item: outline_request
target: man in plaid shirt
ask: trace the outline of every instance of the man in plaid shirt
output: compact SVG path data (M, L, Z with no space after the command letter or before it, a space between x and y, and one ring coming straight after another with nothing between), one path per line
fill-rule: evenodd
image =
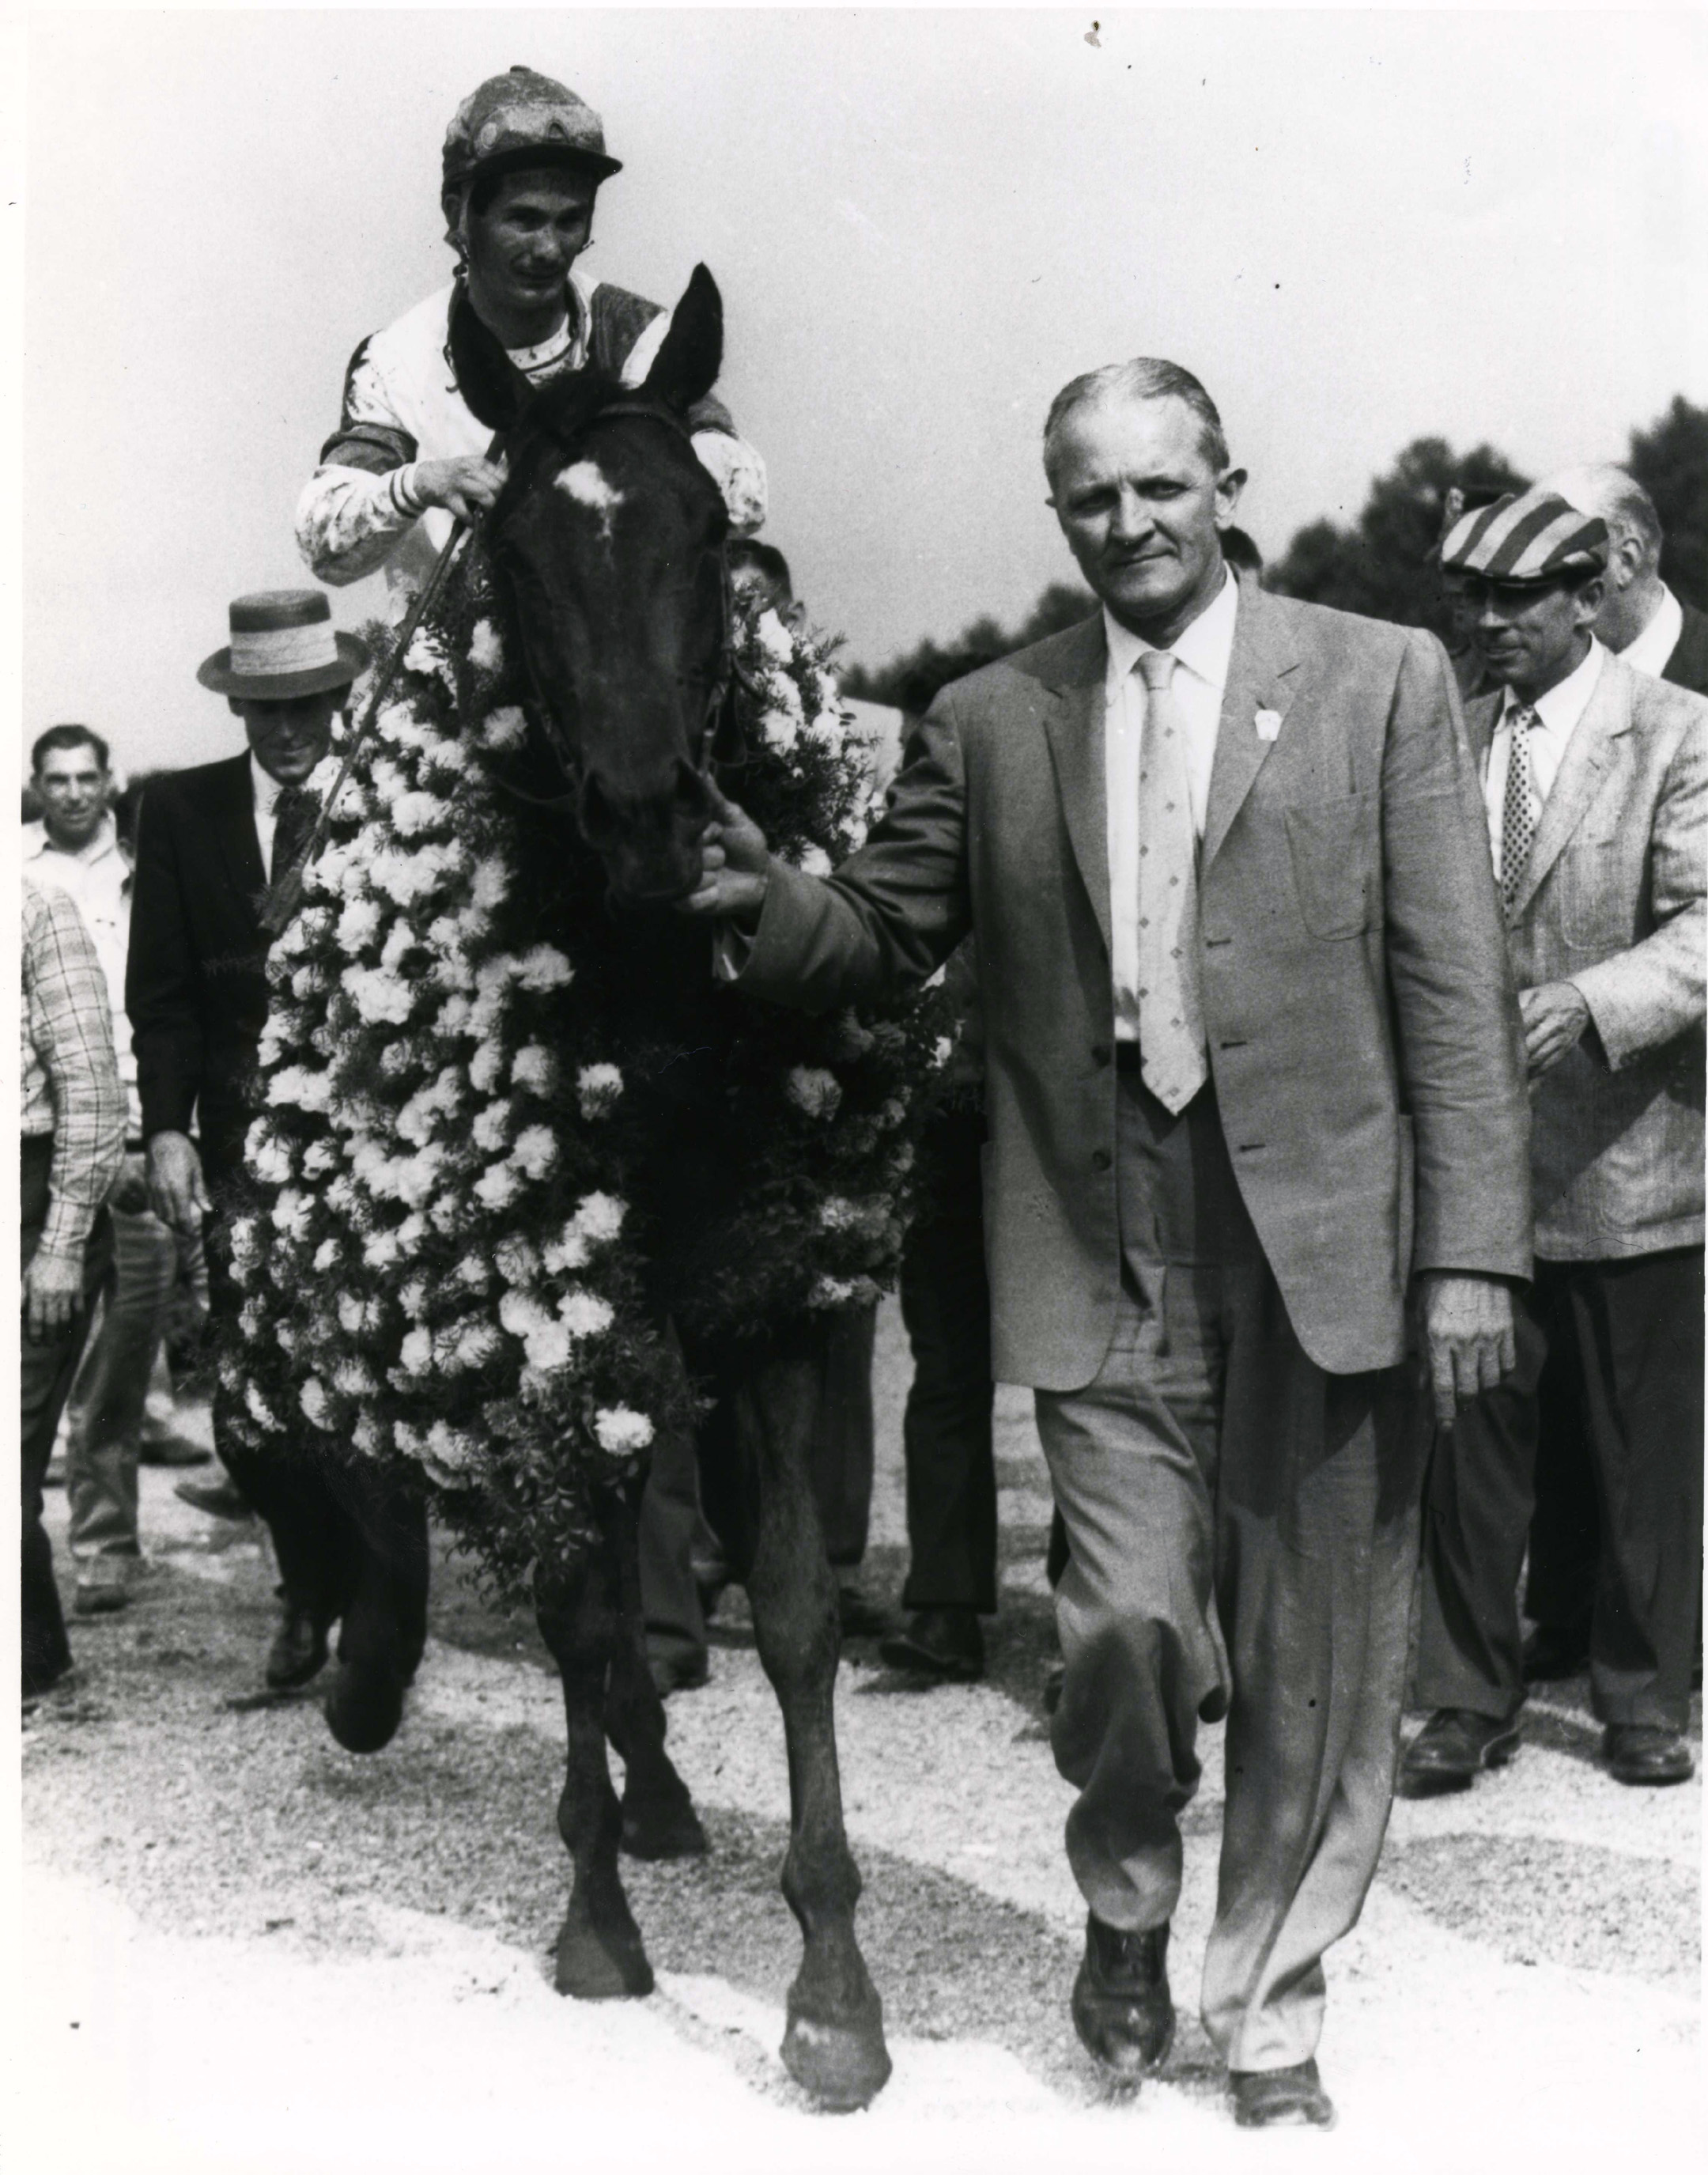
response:
M22 1694L32 1700L65 1673L72 1660L41 1514L43 1478L87 1332L89 1304L106 1271L111 1239L103 1204L122 1165L126 1105L114 1051L108 990L97 954L73 901L25 876L23 886L20 1201L23 1326L20 1358L22 1530Z

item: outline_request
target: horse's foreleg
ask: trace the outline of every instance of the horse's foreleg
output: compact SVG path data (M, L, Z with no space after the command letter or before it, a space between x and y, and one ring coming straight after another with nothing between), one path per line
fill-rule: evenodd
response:
M567 1729L567 1776L558 1806L558 1828L572 1860L573 1880L568 1909L557 1942L556 1982L558 1992L587 1999L648 1995L654 1978L622 1888L618 1866L621 1816L605 1751L605 1715L610 1668L618 1638L621 1576L613 1536L607 1527L576 1566L536 1574L536 1611L543 1637L560 1665Z
M651 1861L704 1855L708 1845L690 1794L664 1749L665 1709L648 1669L640 1587L637 1536L639 1486L615 1509L611 1530L620 1580L620 1609L605 1717L607 1735L626 1765L626 1782L621 1806L621 1848L634 1857Z
M805 1936L801 1968L789 1992L783 2058L791 2075L823 2106L838 2110L865 2107L885 2084L892 2067L884 2040L881 2003L855 1940L854 1914L861 1885L843 1828L833 1716L833 1689L840 1644L837 1591L809 1478L808 1453L820 1417L824 1366L822 1339L810 1348L772 1358L756 1369L737 1395L742 1456L756 1461L760 1485L759 1525L749 1591L760 1658L778 1699L786 1732L791 1799L791 1835L781 1885Z

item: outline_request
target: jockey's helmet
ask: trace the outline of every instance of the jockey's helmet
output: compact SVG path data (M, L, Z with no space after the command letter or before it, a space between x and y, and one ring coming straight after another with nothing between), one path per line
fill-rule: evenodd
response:
M482 82L461 104L447 132L443 147L442 195L447 217L454 223L464 192L477 176L556 164L575 166L603 180L620 171L621 162L608 155L600 117L567 87L521 65Z

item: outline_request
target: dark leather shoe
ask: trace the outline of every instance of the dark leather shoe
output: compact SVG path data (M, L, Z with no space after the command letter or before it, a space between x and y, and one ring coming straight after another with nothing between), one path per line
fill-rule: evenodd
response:
M382 1749L395 1734L401 1720L409 1679L401 1670L389 1665L345 1659L340 1662L324 1705L325 1717L333 1736L344 1749L360 1755Z
M1562 1681L1586 1673L1589 1665L1589 1640L1587 1626L1564 1628L1540 1625L1526 1638L1522 1647L1521 1673L1524 1683Z
M1612 1776L1622 1783L1632 1786L1661 1787L1688 1781L1694 1771L1694 1760L1689 1745L1681 1733L1662 1727L1609 1724L1605 1733L1604 1751Z
M1137 1933L1122 1932L1088 1915L1086 1949L1072 1990L1071 2013L1081 2042L1100 2064L1130 2080L1153 2072L1166 2058L1174 2033L1174 2014L1166 1972L1168 1924Z
M905 1630L881 1641L879 1655L887 1665L943 1681L973 1682L982 1678L985 1668L983 1640L977 1613L970 1608L946 1608L917 1611Z
M142 1440L138 1448L138 1463L144 1466L174 1468L195 1467L212 1462L212 1452L180 1435L175 1434Z
M223 1478L210 1482L185 1482L178 1483L174 1491L178 1499L208 1515L236 1521L246 1521L254 1516L251 1505L232 1482Z
M1505 1765L1513 1758L1520 1744L1520 1726L1516 1717L1502 1722L1465 1710L1443 1709L1434 1713L1402 1755L1396 1786L1397 1795L1407 1798L1423 1798L1468 1789L1478 1773Z
M317 1623L311 1611L287 1602L281 1620L269 1647L265 1665L265 1680L269 1687L278 1690L295 1688L310 1681L323 1666L328 1656L327 1628Z
M1266 2072L1230 2072L1229 2083L1236 2126L1256 2129L1282 2126L1333 2127L1337 2118L1333 2103L1321 2086L1315 2058L1289 2067Z

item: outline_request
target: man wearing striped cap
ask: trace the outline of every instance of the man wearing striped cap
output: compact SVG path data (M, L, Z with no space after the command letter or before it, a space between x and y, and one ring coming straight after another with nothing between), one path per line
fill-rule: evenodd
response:
M1591 1637L1591 1687L1610 1772L1623 1783L1654 1785L1687 1779L1694 1764L1685 1738L1700 1570L1703 1442L1705 859L1708 859L1708 699L1631 670L1594 637L1609 547L1606 523L1535 488L1463 517L1444 542L1442 566L1463 585L1472 635L1499 690L1467 706L1467 729L1483 777L1492 851L1520 1003L1532 1099L1536 1274L1520 1315L1517 1373L1468 1407L1440 1438L1429 1485L1417 1695L1434 1711L1403 1758L1399 1788L1411 1797L1460 1789L1516 1753L1522 1694L1517 1581L1532 1513L1543 1360L1551 1348L1581 1402L1605 1520Z

